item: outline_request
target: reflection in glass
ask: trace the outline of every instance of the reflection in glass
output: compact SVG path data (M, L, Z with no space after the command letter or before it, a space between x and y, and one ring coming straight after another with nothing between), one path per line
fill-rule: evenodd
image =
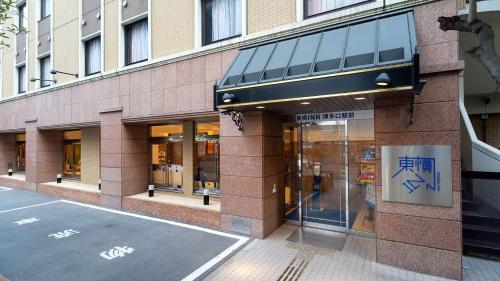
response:
M183 183L183 129L182 125L165 125L161 126L152 126L150 131L151 153L151 182L158 188L163 188L168 190L181 192Z
M219 180L220 166L220 159L219 161L220 149L219 141L220 133L220 126L219 122L200 122L196 124L196 133L194 145L194 189L195 193L202 193L204 189L209 189L211 193L220 194Z
M66 131L63 133L64 145L64 164L63 171L65 177L70 177L79 178L81 175L81 131Z
M16 161L15 172L25 172L26 162L25 158L26 154L26 135L24 134L17 134L16 137Z

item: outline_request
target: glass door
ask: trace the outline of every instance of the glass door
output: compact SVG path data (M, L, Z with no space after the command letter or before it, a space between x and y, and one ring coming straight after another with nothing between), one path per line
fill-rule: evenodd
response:
M346 121L327 121L323 122L302 124L301 128L301 153L302 157L301 162L301 213L303 225L326 229L345 231L349 221L346 202L347 202L348 190L347 176L348 172L347 157L347 125Z
M64 140L64 176L67 177L79 178L81 175L81 144L79 140Z

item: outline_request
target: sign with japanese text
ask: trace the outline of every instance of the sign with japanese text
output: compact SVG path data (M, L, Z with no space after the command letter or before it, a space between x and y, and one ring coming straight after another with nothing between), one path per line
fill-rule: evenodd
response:
M333 121L339 120L370 119L374 118L374 114L373 110L359 110L357 111L331 112L320 113L316 113L300 114L296 115L296 121L301 123L310 122Z
M387 201L408 203L452 207L452 173L451 146L447 145L434 145L432 146L382 146L382 200Z

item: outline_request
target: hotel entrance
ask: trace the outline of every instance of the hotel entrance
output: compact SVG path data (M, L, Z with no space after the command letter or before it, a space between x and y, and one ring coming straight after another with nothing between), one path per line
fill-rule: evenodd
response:
M375 164L373 134L373 119L362 120L344 120L309 122L295 122L285 124L283 131L284 156L286 164L285 181L285 216L288 221L305 226L344 232L351 230L374 232L375 184L374 180Z

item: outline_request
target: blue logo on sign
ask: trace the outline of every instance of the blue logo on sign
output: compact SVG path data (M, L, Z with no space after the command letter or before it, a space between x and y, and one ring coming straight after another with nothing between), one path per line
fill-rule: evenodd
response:
M391 177L393 179L401 175L403 180L400 185L407 189L410 194L420 188L424 188L436 192L440 192L440 172L436 171L436 157L414 157L405 156L401 157L398 157L400 169Z

